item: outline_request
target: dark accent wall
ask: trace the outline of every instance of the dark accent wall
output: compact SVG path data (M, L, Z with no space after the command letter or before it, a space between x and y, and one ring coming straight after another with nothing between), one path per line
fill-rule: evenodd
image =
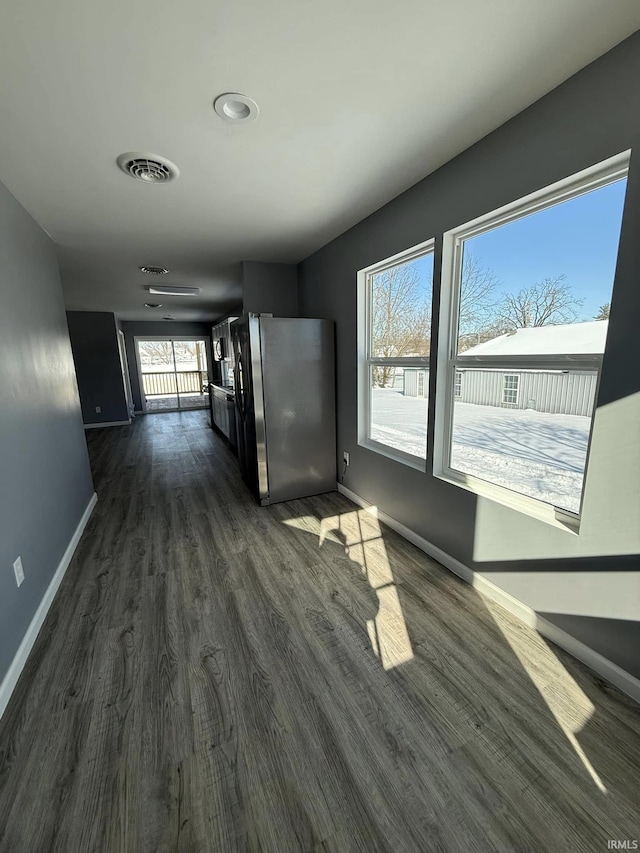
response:
M116 321L114 313L71 311L66 314L75 366L84 424L110 423L129 420L119 352ZM101 411L96 413L96 407L100 407Z
M637 356L640 313L640 112L637 108L637 82L640 77L640 36L639 32L299 265L300 315L334 319L337 337L338 456L349 450L352 459L344 480L346 486L461 563L479 573L565 631L640 678L640 373ZM434 477L431 458L423 473L357 445L357 362L356 271L435 236L436 241L432 354L436 348L443 232L628 149L633 149L606 353L604 362L579 536ZM436 369L431 370L428 447L433 447Z
M93 490L55 250L49 238L9 192L0 184L0 345L0 681L3 679L92 496ZM26 579L19 589L15 583L12 564L18 555L22 557Z
M140 383L138 375L136 354L134 337L150 337L165 336L169 337L192 336L197 336L205 339L207 343L207 357L210 372L212 363L211 338L212 324L195 322L163 321L118 321L125 336L126 350L131 382L132 393L136 412L140 412L142 408Z
M298 317L298 296L297 269L295 265L244 261L242 265L243 297L243 313L271 313L276 317Z

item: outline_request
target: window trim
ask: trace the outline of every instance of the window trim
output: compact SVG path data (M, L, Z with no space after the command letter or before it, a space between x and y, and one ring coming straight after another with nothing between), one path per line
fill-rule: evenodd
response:
M579 531L592 443L595 407L591 417L584 473L578 514L454 469L450 465L453 423L455 373L461 366L502 368L515 374L518 369L587 369L597 371L596 404L599 387L603 355L599 354L520 356L466 356L457 352L459 303L463 245L466 240L514 221L606 186L624 178L628 178L631 150L628 150L478 217L444 233L436 374L435 425L433 459L433 474L438 478L574 533Z
M425 436L425 457L417 456L389 446L370 437L371 413L371 385L370 376L371 368L377 366L422 367L430 370L431 357L427 356L378 357L371 356L372 338L370 284L372 276L392 267L429 255L435 255L435 238L431 238L419 244L376 263L357 271L357 350L358 364L357 387L357 436L359 445L408 466L425 472L428 455ZM425 434L428 428L425 420Z

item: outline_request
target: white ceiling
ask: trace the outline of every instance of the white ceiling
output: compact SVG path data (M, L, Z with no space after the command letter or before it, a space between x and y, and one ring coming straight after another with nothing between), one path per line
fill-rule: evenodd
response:
M202 299L165 298L163 310L180 319L213 319L240 300L240 260L297 262L428 174L640 27L639 0L461 0L455 3L412 0L185 0L164 5L156 0L4 0L0 30L0 178L57 243L66 302L69 309L115 311L122 319L158 319L144 304L149 278L136 270L141 263L170 267L162 282L201 286ZM182 169L180 179L165 186L146 185L128 178L115 165L117 154L140 149L168 157ZM211 107L215 95L236 90L256 99L261 111L257 121L235 127L220 120Z

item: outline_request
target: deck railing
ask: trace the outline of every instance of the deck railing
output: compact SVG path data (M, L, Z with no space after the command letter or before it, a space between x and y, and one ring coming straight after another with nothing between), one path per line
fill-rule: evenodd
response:
M178 394L204 394L206 390L207 371L196 371L160 372L142 373L143 383L144 396L165 396Z

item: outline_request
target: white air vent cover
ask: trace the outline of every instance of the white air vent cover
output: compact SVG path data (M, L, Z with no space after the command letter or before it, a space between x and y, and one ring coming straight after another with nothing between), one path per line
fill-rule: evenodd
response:
M117 157L117 163L121 170L135 179L148 183L160 184L169 182L179 176L179 168L170 161L158 155L141 152L127 152Z

